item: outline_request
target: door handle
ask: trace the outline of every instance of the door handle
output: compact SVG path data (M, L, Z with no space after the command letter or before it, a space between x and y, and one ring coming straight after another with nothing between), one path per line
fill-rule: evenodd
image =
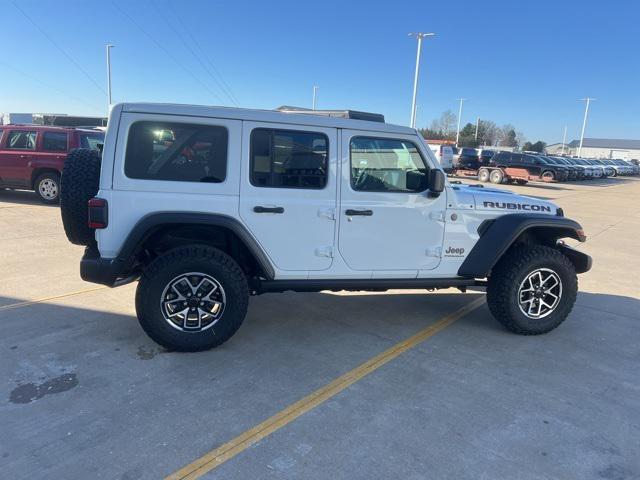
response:
M344 213L348 216L372 216L374 211L370 210L363 210L347 209Z
M254 206L253 211L256 213L273 213L280 214L284 213L284 208L282 207L272 207L258 206Z

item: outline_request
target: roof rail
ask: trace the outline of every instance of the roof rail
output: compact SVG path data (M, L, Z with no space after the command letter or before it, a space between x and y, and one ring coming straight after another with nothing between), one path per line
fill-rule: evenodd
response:
M376 113L358 111L346 109L347 110L313 110L307 108L283 105L274 110L285 113L306 114L351 119L363 120L381 123L385 123L384 115Z

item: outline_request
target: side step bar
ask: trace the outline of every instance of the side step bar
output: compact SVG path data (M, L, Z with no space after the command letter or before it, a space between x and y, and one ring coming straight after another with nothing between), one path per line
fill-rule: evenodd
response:
M292 291L299 292L317 292L325 290L342 291L383 291L393 289L437 289L455 287L461 289L472 286L486 286L486 281L469 278L463 278L417 279L322 279L300 280L269 280L255 279L250 286L251 294L256 295L264 293Z

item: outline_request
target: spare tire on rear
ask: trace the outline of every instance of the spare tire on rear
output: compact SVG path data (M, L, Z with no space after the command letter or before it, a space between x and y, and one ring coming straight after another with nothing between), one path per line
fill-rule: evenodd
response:
M99 187L101 154L98 150L84 149L74 149L68 154L63 167L61 179L60 205L63 224L66 235L69 241L74 244L87 246L95 243L94 230L88 227L88 201L97 195Z

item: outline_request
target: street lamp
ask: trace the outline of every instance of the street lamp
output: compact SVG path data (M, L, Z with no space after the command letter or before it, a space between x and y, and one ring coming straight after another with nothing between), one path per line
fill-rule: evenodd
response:
M585 111L584 115L582 128L579 147L578 152L578 157L582 156L581 155L581 151L583 144L583 140L586 127L587 120L590 103L593 100L597 100L594 98L590 98L588 97L580 100L585 101L586 101Z
M428 37L435 36L435 33L423 33L418 32L414 33L409 33L408 36L415 36L418 41L415 72L414 80L413 93L412 105L411 118L410 124L412 128L416 128L416 108L417 92L417 88L419 73L419 67L421 52L422 38Z
M315 110L316 110L317 104L317 92L319 88L318 86L313 86L313 92L312 109Z
M463 102L467 99L463 98L459 98L459 109L456 139L456 147L458 146L460 130L461 122L462 111L463 107Z
M109 109L112 103L111 84L111 59L110 50L115 46L107 43L106 48L107 73L107 83L108 105Z

